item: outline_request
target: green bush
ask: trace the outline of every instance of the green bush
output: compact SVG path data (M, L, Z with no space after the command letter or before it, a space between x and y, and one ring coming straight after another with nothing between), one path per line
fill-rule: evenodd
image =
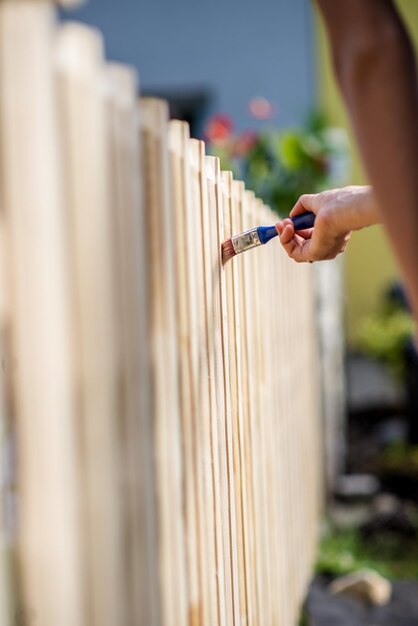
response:
M367 542L363 540L359 531L355 527L350 529L338 530L332 529L325 535L320 544L316 567L317 573L338 576L363 569L372 569L384 576L391 579L402 578L416 578L418 574L418 545L411 546L409 542L405 543L402 538L388 535L383 532L379 539L368 539Z
M411 315L397 304L390 302L384 302L377 313L364 319L360 327L359 334L360 345L365 352L386 364L394 376L399 380L403 378L405 362L404 355L406 342L412 336L413 328L413 323Z

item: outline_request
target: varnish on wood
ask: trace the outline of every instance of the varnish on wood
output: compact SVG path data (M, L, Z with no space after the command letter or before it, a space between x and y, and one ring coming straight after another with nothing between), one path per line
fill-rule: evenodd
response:
M275 222L275 214L228 172L221 172L219 159L206 155L204 143L191 138L187 123L169 120L167 103L155 98L139 98L139 80L133 68L105 60L103 38L97 30L75 23L58 26L52 2L45 0L0 0L0 349L3 361L0 388L0 493L0 624L55 626L295 626L313 566L322 496L321 431L312 267L290 262L276 241L221 264L221 243L234 233ZM14 517L2 505L16 498Z

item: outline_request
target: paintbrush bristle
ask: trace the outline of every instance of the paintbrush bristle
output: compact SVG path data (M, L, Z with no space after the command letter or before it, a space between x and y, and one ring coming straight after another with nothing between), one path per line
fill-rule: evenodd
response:
M231 239L227 239L222 245L221 247L222 251L222 263L224 264L231 259L236 255Z

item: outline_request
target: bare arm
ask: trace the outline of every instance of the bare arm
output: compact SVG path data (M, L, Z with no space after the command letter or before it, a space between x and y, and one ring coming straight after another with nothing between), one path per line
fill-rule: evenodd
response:
M416 322L418 323L418 88L415 61L410 40L391 0L317 0L328 31L336 74L347 106L366 169L374 190L383 222L396 254L410 298Z

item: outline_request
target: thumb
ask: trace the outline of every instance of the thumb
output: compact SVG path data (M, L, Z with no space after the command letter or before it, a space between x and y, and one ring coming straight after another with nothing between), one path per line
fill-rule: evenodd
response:
M318 213L320 206L317 200L319 194L303 194L297 201L290 213L290 218L308 211L312 212L316 215Z

